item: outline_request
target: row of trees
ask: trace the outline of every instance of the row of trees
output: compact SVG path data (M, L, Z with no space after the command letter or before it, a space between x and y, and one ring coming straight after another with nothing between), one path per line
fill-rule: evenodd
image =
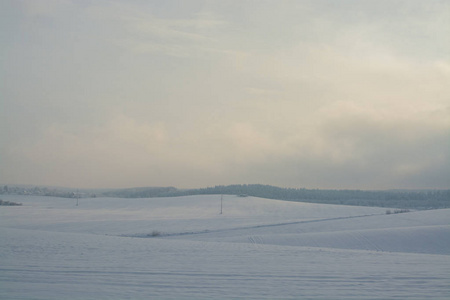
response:
M146 187L142 188L133 188L123 189L111 190L101 193L102 196L112 197L131 198L143 198L160 197L181 196L180 192L181 191L173 187Z
M94 197L96 195L92 193L87 195L85 193L81 193L76 190L69 189L55 188L44 187L32 186L12 186L4 185L0 190L0 194L23 195L46 196L54 197L71 198L76 198L82 196Z

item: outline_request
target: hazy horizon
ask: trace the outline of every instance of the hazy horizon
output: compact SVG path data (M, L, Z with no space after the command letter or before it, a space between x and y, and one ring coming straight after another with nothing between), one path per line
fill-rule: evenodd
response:
M4 184L48 185L75 188L120 188L154 186L173 186L179 188L200 188L209 186L254 183L296 188L385 190L390 189L449 189L450 178L450 1L358 1L354 0L282 1L173 1L5 0L0 2L0 182Z
M348 188L344 187L328 188L306 187L300 187L280 185L274 185L269 183L265 184L257 183L240 183L220 184L186 187L183 188L172 185L160 186L154 186L150 185L146 186L132 186L134 185L126 186L100 187L85 188L81 187L77 187L50 185L22 184L24 183L12 184L4 183L0 182L0 191L5 185L9 188L13 187L32 188L38 187L39 188L44 188L68 190L74 191L77 190L81 191L110 190L142 189L155 188L174 188L178 190L192 190L212 188L221 186L246 185L255 185L272 186L276 188L287 189L295 189L302 190L300 189L313 190L326 190L349 191L355 190L356 191L371 191L376 192L403 191L407 192L434 191L445 191L450 190L450 188L405 188L373 189Z

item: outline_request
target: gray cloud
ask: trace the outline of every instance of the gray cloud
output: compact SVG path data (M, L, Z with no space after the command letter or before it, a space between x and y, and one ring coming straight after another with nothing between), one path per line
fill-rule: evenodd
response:
M1 19L7 29L1 40L1 72L2 76L0 122L0 182L92 187L163 185L191 187L233 183L259 183L298 187L349 188L448 188L450 164L450 88L449 4L439 1L417 2L343 1L338 5L333 1L297 1L253 3L244 1L211 2L207 1L148 3L117 1L86 3L74 1L3 1Z

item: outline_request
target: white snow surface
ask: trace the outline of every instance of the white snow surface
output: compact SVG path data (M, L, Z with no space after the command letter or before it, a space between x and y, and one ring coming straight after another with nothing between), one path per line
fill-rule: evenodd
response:
M169 198L131 199L107 198L80 199L77 207L75 199L47 197L1 195L3 200L23 203L23 206L0 206L0 299L290 299L450 299L450 209L422 211L386 215L383 208L315 204L223 195L223 214L220 214L220 195L207 195Z

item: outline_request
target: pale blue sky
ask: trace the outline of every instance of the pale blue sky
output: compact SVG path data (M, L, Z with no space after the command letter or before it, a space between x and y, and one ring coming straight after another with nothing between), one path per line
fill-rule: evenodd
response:
M202 187L219 184L258 183L290 187L384 189L393 188L449 188L450 176L450 1L135 1L1 0L0 6L0 184L39 184L75 187L118 187L151 186Z

